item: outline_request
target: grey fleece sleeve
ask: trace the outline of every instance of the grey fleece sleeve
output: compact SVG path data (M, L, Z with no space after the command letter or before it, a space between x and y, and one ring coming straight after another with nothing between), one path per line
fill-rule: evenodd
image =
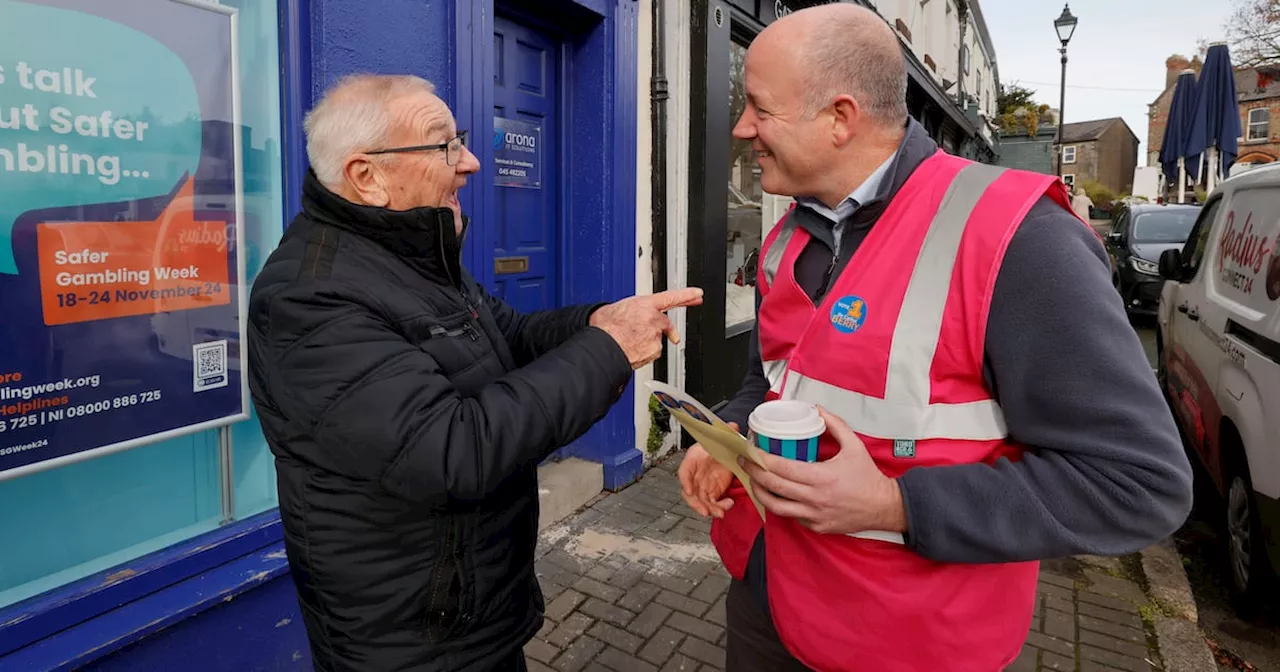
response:
M986 337L987 377L1004 412L1010 437L1027 448L1019 462L910 469L899 479L908 520L908 545L923 556L939 561L975 563L1022 561L1080 554L1119 555L1139 550L1170 535L1185 519L1191 507L1191 470L1174 423L1140 343L1110 282L1110 264L1101 242L1069 214L1045 198L1032 209L1012 239L996 282Z

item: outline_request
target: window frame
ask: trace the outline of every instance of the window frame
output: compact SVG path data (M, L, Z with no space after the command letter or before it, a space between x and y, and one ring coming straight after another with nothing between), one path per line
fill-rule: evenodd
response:
M1062 175L1062 180L1072 192L1075 188L1075 174L1070 173Z
M1063 165L1074 164L1076 163L1078 156L1078 150L1076 145L1064 145L1061 149L1061 161ZM1067 153L1070 149L1070 159L1067 158Z
M1188 284L1197 280L1206 253L1212 242L1219 208L1225 199L1225 195L1219 194L1209 199L1203 206L1197 218L1180 253L1180 283Z
M1270 110L1265 107L1258 107L1246 111L1246 122L1244 128L1245 142L1264 142L1270 139L1270 131L1271 119ZM1262 132L1260 136L1254 137L1254 126L1262 126ZM1260 121L1254 121L1254 113L1263 113L1264 120Z
M1123 240L1128 233L1128 229L1132 221L1132 210L1127 206L1122 205L1117 209L1113 216L1113 222L1112 231L1116 234L1118 239Z

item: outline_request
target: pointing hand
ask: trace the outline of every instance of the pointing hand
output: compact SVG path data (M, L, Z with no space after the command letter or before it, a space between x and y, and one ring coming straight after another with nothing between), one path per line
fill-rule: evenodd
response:
M679 343L679 334L665 314L669 309L701 305L704 292L699 288L685 288L666 291L651 295L630 297L600 308L591 315L590 324L603 330L613 337L630 361L633 369L639 369L657 359L662 350L662 337L664 333L672 343Z

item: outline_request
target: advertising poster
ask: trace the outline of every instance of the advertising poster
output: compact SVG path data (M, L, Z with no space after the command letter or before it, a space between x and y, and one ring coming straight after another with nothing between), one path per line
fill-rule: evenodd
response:
M243 239L243 195L234 9L194 0L1 0L0 9L0 171L0 479L224 424L247 417L247 384L241 375L245 268L238 242Z
M514 119L495 117L494 149L496 174L495 185L500 186L536 189L542 187L540 181L542 158L540 143L541 127L534 124Z

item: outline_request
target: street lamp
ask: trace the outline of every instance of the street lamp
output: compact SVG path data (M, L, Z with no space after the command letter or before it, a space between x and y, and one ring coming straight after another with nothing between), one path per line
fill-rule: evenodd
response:
M1061 69L1060 102L1058 122L1057 155L1057 175L1061 180L1062 172L1063 135L1065 99L1065 81L1067 61L1067 46L1073 34L1077 24L1077 18L1069 11L1069 5L1064 5L1064 9L1061 15L1053 22L1061 45L1060 49L1061 57Z

